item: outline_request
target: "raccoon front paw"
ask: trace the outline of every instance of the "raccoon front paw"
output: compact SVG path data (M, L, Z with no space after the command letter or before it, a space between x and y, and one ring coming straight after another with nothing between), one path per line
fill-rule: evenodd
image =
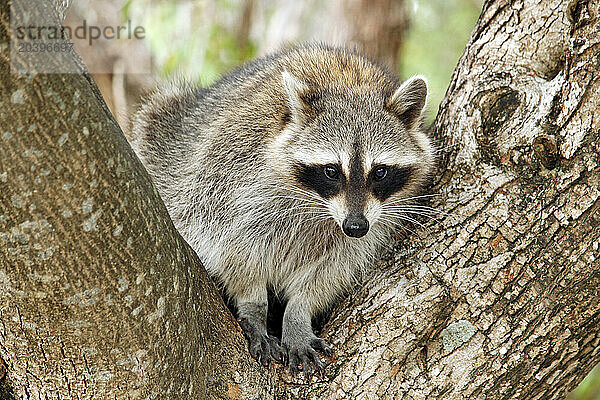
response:
M312 377L313 373L323 376L325 367L317 352L318 350L327 356L331 356L333 353L332 347L324 340L315 336L303 343L284 344L288 354L290 372L295 376L299 373L299 368L301 365L305 378L309 381Z
M248 346L251 356L264 366L269 366L271 359L273 359L281 363L286 363L286 353L280 344L278 339L272 336L262 332L258 326L244 318L239 320L240 325L245 336L248 342Z

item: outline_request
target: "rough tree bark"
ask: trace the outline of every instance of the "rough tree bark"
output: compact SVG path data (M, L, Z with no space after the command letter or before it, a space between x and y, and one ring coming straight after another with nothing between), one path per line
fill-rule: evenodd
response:
M50 398L109 398L137 398L149 392L168 398L230 397L234 398L561 399L600 359L600 116L600 5L596 2L502 0L488 1L457 68L435 124L436 135L440 139L442 164L434 190L441 194L431 203L451 215L412 228L417 233L400 238L371 275L334 313L323 333L337 348L326 376L309 384L291 378L280 368L265 370L248 361L239 331L219 302L197 259L174 231L156 194L86 75L0 76L1 99L0 202L0 357L7 361L9 383L18 397L33 397L44 390ZM3 46L2 69L9 63ZM53 62L71 62L63 54Z
M600 115L600 2L511 0L487 2L454 75L434 127L443 149L435 206L451 215L418 231L421 237L402 241L376 275L342 307L326 331L338 350L327 381L311 387L297 387L298 398L486 399L562 399L600 360Z
M69 53L48 53L47 62L57 66L56 71L80 71L76 74L9 74L9 61L18 65L29 61L22 54L9 60L7 3L2 5L0 17L0 254L0 356L9 371L0 384L0 399L139 399L260 398L271 388L269 375L247 356L245 340L193 251L176 232L159 197L77 56ZM14 14L24 26L35 21L35 26L56 26L60 24L49 1L14 1Z

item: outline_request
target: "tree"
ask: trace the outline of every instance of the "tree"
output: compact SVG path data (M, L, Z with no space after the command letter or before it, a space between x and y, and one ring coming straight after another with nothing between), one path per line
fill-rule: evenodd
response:
M50 52L43 61L57 67L55 74L9 74L11 64L32 71L39 65L27 65L36 59L18 51L10 57L8 46L3 46L0 61L1 124L0 151L0 356L8 369L0 398L88 399L109 398L228 398L240 392L250 399L254 392L264 393L270 378L247 354L245 341L194 252L176 232L159 197L76 54L64 52ZM49 1L13 1L13 25L59 26L60 22ZM3 5L0 24L3 44L7 44L9 24L8 9Z
M273 51L282 45L300 40L320 41L333 44L351 46L378 60L394 71L398 69L399 51L410 23L404 0L331 0L327 1L317 0L299 2L280 2L258 1L256 14L260 23L255 22L253 28L261 39L259 45L263 50ZM265 14L274 15L265 21Z
M596 110L600 109L600 5L596 2L489 0L486 4L455 72L433 128L441 146L439 172L432 191L439 194L431 203L445 213L413 227L415 234L403 235L356 291L334 311L322 334L337 347L325 376L306 386L278 366L262 369L248 358L243 339L195 256L174 229L159 198L86 74L64 75L0 75L2 97L0 165L0 357L8 364L3 393L21 397L45 394L50 398L138 398L147 393L163 398L269 398L560 399L600 361L600 122ZM48 4L29 4L29 13L53 15ZM77 63L72 54L53 54L49 62ZM8 70L7 46L2 46L2 71ZM7 37L8 17L2 12L2 38Z

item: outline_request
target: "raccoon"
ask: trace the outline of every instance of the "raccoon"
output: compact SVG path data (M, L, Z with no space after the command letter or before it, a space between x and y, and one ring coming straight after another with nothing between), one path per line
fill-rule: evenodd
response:
M312 332L311 319L346 292L371 263L382 243L387 243L404 216L400 207L422 191L435 162L432 142L422 130L422 115L429 91L424 76L415 76L402 83L384 68L356 51L309 43L258 59L227 74L209 88L197 88L179 81L157 89L135 114L130 143L152 178L178 231L197 253L209 273L233 300L252 356L266 365L272 359L286 363L295 375L301 368L307 376L325 367L318 353L331 354L331 346ZM267 333L268 290L278 294L286 303L281 330L281 341Z

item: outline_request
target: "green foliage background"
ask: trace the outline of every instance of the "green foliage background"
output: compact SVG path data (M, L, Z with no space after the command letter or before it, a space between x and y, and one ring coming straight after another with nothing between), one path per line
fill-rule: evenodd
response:
M568 400L600 400L600 366L596 366L592 371L570 395L569 394Z
M477 0L410 0L408 3L411 25L400 56L400 77L405 79L415 74L424 74L429 80L431 94L429 100L429 108L426 121L432 122L435 117L440 103L444 96L452 74L479 15L482 4Z
M147 0L130 0L135 6L123 8L128 14L145 2L145 26L152 27L147 34L158 75L166 77L185 71L186 76L190 76L203 85L211 84L222 74L257 55L257 44L250 39L246 47L240 49L236 34L232 30L232 20L242 6L242 0L221 0L213 2L166 1L154 2ZM403 80L415 74L424 74L429 80L431 90L427 118L428 123L434 120L440 102L444 95L453 70L480 12L481 0L406 0L411 23L406 40L400 54L399 75Z

